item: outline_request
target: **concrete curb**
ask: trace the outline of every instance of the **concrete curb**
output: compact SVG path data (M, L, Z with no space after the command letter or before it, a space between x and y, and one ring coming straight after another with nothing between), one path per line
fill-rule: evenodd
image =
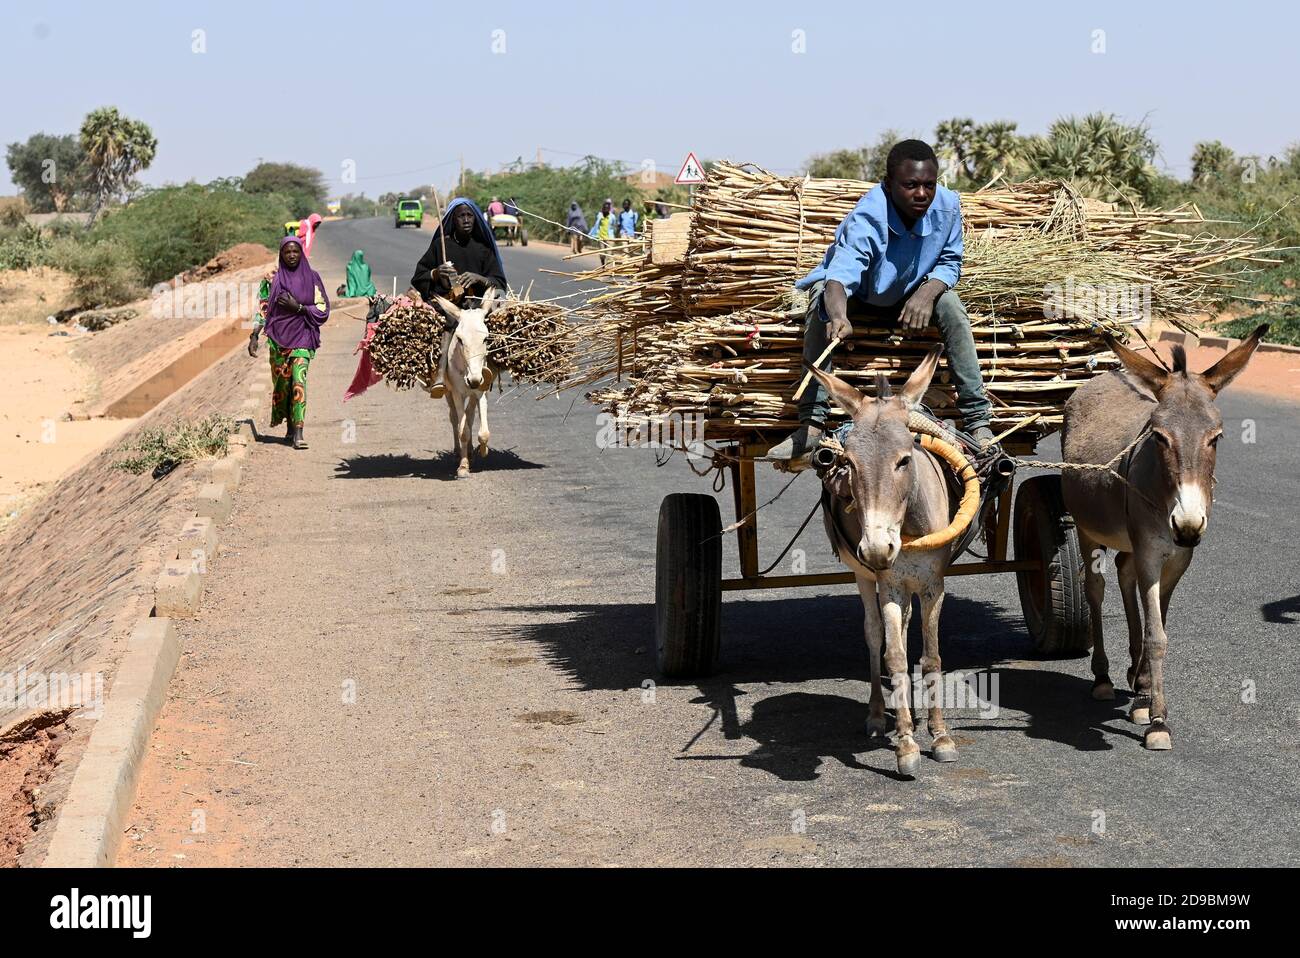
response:
M1198 337L1189 333L1173 330L1165 330L1160 333L1157 342L1170 342L1180 344L1187 348L1193 348L1200 346L1230 350L1241 344L1242 340L1215 336ZM1300 347L1274 343L1262 342L1258 348L1258 352L1300 353Z
M116 857L125 819L133 801L141 763L147 751L149 739L181 652L180 642L170 618L149 618L139 621L131 636L113 687L71 783L68 798L61 808L48 852L41 868L111 867Z
M200 610L205 581L218 544L217 526L228 518L252 437L252 420L244 421L240 433L231 436L227 457L198 465L200 478L205 469L211 480L200 487L194 516L186 521L164 555L164 567L155 584L153 616L140 620L132 633L107 702L75 772L67 798L59 812L49 848L41 867L56 868L110 867L116 859L127 814L134 802L141 766L169 684L181 655L181 643L173 622L178 618L193 618Z

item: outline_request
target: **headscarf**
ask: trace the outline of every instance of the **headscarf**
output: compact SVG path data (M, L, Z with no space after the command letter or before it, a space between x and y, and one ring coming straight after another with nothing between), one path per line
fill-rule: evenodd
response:
M300 221L298 235L303 241L302 247L305 256L310 256L311 250L314 243L314 234L322 219L319 214L313 213Z
M372 280L371 269L364 259L364 252L356 249L346 267L346 293L347 297L362 296L375 296L377 292Z
M432 248L441 250L441 241L438 234L445 230L448 242L452 242L451 237L455 233L453 212L461 206L468 206L474 214L475 218L472 235L491 249L500 264L501 256L493 234L483 213L471 199L458 197L451 200L444 212L441 224L435 234Z
M290 242L302 248L303 239L289 235L280 240L278 267L271 282L267 302L266 333L280 346L288 348L319 348L319 328L325 319L313 316L310 311L314 306L316 288L320 288L327 313L329 308L328 297L321 278L311 267L305 253L296 268L291 270L282 260L284 249ZM288 291L300 305L308 308L303 312L297 312L278 305L280 293Z

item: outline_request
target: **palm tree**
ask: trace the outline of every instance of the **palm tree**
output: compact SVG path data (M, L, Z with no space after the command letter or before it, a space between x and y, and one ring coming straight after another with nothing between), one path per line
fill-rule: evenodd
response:
M107 199L129 192L135 185L133 181L136 174L150 165L157 149L157 141L149 127L142 122L123 116L112 106L91 111L84 121L80 131L81 146L86 156L95 184L95 199L86 228L90 228Z
M1015 133L1017 123L1009 121L994 121L977 127L972 138L971 155L973 162L973 179L986 183L999 173L1009 172L1018 165L1023 147L1023 138Z
M1202 141L1196 144L1191 158L1193 183L1202 184L1212 179L1221 178L1229 171L1235 159L1234 152L1219 141Z
M937 154L949 164L949 168L959 176L969 179L974 178L974 168L972 158L972 139L975 133L975 127L971 118L953 118L939 123L935 130L935 149Z
M1145 124L1127 125L1112 115L1096 113L1081 118L1071 117L1060 118L1052 124L1046 137L1033 137L1025 141L1024 157L1030 175L1071 180L1082 193L1111 201L1149 199L1157 177L1153 165L1156 149Z

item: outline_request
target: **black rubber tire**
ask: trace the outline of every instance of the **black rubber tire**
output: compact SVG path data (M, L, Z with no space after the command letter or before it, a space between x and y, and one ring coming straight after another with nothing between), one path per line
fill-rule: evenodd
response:
M1065 509L1059 475L1030 477L1019 485L1014 504L1012 528L1015 559L1039 560L1043 566L1042 572L1017 571L1019 594L1026 625L1038 653L1049 656L1082 655L1091 649L1090 613L1082 573L1083 558L1073 519Z
M526 229L520 226L520 245L524 247L528 246L528 239Z
M721 599L722 559L721 517L717 502L712 496L699 494L670 494L663 499L659 513L656 558L655 628L658 668L665 678L709 676L716 669L721 643Z

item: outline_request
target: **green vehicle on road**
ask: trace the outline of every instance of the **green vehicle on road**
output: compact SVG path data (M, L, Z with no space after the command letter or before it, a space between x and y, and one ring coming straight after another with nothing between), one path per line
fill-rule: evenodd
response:
M394 206L395 218L395 228L400 228L404 225L410 223L421 229L423 216L423 206L421 201L417 199L402 199Z

